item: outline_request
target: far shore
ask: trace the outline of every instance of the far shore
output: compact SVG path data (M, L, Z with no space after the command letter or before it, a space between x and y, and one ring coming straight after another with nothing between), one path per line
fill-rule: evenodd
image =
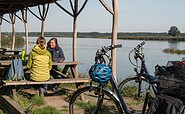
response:
M121 39L134 40L153 40L176 41L185 41L185 33L180 33L179 36L169 36L168 33L164 32L165 33L156 33L142 32L128 33L121 32L117 33L117 39ZM107 39L111 39L112 37L112 33L108 33L92 32L78 32L77 34L77 38L99 38L103 39L103 38ZM71 38L73 37L73 33L71 32L44 32L44 36L47 37L56 37L67 38ZM39 32L29 32L29 37L38 37L42 34ZM9 32L2 32L2 37L11 37L11 33ZM16 36L21 36L25 37L25 33L23 32L16 32Z

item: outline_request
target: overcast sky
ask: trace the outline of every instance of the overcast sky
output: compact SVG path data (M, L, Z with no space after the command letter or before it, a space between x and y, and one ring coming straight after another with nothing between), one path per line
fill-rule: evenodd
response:
M118 32L167 32L171 26L177 26L179 30L183 33L185 33L185 0L118 0L118 18L119 16L118 23ZM112 28L112 15L108 12L105 9L99 2L99 0L89 0L85 8L81 13L78 18L78 32L111 32ZM54 4L53 3L50 7L46 20L45 25L45 32L72 32L72 28L73 18L67 14ZM40 32L41 21L39 20L28 11L28 28L30 32ZM20 32L24 32L24 25L17 17L16 22L16 31ZM4 21L3 22L1 28L2 32L11 31L11 25ZM59 4L63 4L66 8L69 7L69 0L60 0ZM35 8L30 8L38 15L37 7ZM110 2L111 0L104 0L111 6ZM9 15L4 15L5 18L9 20ZM21 16L19 11L17 14ZM78 1L84 1L80 0Z

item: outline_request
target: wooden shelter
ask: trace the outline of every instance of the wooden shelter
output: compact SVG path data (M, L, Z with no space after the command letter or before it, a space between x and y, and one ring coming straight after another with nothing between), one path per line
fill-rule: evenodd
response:
M77 20L80 13L81 13L85 6L88 1L89 0L83 0L83 5L79 8L78 4L80 0L66 0L66 2L69 2L72 10L72 12L69 11L62 6L59 2L59 0L0 0L0 35L1 33L1 25L3 21L5 21L11 24L12 24L12 48L10 49L14 50L15 40L15 19L17 18L21 20L24 24L25 29L26 45L26 51L28 54L28 34L27 17L27 13L28 11L34 15L37 18L42 21L41 30L41 36L44 36L44 24L49 8L50 4L52 3L59 7L65 12L70 15L73 19L73 61L77 61L76 58L76 48L77 28ZM113 17L112 32L112 44L117 44L117 37L118 17L118 0L112 0L112 8L103 0L99 0L99 1L112 16ZM116 75L116 49L112 50L112 61L113 59L112 67L113 75L117 76ZM37 6L38 7L39 15L37 15L29 8L31 7L35 7ZM6 15L4 14L8 14L10 18L10 21L2 16ZM21 11L22 15L22 17L20 17L15 13L19 11ZM1 40L1 34L0 36L0 42Z

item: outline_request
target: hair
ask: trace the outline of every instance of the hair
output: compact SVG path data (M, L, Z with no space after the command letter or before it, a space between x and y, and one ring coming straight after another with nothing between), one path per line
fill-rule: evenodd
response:
M53 40L54 40L54 41L56 45L56 47L59 47L58 43L57 38L54 38L54 37L50 39L47 43L47 47L50 47L50 41Z
M44 37L41 37L37 38L36 44L39 44L39 47L42 49L46 48L45 47L46 39Z

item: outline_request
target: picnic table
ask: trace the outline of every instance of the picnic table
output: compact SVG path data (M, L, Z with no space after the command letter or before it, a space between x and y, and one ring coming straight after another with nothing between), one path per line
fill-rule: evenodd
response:
M15 81L10 81L5 79L1 80L0 86L3 87L9 87L9 89L8 89L15 99L17 97L16 94L17 94L16 91L17 91L15 87L18 86L26 86L38 84L54 84L71 83L75 83L77 87L81 85L86 82L90 82L92 80L89 78L84 78L84 77L82 78L78 77L77 65L83 64L82 62L72 61L67 61L65 62L60 63L54 62L52 62L52 65L57 65L64 66L64 69L63 67L62 72L60 72L56 71L64 78L60 79L51 79L47 81L41 82L31 81L27 80ZM11 61L9 60L0 60L0 67L8 67L11 63ZM72 77L68 75L68 71L71 72Z
M20 54L21 51L17 50L8 50L5 48L0 48L0 53L1 55L6 54L12 54L16 55Z
M0 60L11 60L12 59L21 57L21 51L17 50L8 50L5 48L0 48ZM28 56L28 54L25 55Z

